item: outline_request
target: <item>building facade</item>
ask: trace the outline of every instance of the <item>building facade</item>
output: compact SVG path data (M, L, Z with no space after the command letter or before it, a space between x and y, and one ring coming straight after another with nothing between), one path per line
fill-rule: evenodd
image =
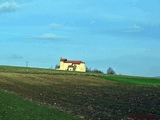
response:
M68 60L65 58L60 58L60 66L57 66L56 70L64 70L75 71L86 72L86 68L85 63L79 60Z

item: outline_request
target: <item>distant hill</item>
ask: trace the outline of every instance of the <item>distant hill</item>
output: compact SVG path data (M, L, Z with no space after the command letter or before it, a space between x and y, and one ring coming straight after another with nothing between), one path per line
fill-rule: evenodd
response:
M156 78L160 78L160 76L156 76Z

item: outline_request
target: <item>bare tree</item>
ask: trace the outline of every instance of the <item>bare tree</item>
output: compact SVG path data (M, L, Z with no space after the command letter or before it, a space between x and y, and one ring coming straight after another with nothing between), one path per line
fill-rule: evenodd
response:
M59 67L60 66L56 64L55 67L55 69Z
M86 72L92 72L91 68L86 67Z
M111 74L115 75L116 74L114 70L110 67L109 67L107 71L107 74Z
M91 68L86 67L86 72L90 72L97 73L104 73L100 70L99 70L96 68L92 70Z
M97 73L103 73L103 72L95 68L95 69L92 70L92 72Z

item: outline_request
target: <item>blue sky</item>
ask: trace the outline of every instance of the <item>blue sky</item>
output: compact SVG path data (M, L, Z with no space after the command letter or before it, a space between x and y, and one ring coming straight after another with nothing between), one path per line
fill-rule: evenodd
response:
M108 67L112 67L117 74L141 76L148 76L152 77L160 75L160 4L160 0L44 0L0 0L0 64L4 65L25 66L27 60L30 67L36 67L49 68L58 64L61 56L72 60L81 60L85 62L87 67L92 69L96 68L105 72L107 71Z

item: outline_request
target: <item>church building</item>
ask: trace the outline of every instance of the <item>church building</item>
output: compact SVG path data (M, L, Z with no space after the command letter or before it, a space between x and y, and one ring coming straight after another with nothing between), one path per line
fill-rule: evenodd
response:
M56 70L66 70L73 71L86 72L86 68L85 63L79 60L68 60L65 58L60 58L60 66L58 66L57 65Z

